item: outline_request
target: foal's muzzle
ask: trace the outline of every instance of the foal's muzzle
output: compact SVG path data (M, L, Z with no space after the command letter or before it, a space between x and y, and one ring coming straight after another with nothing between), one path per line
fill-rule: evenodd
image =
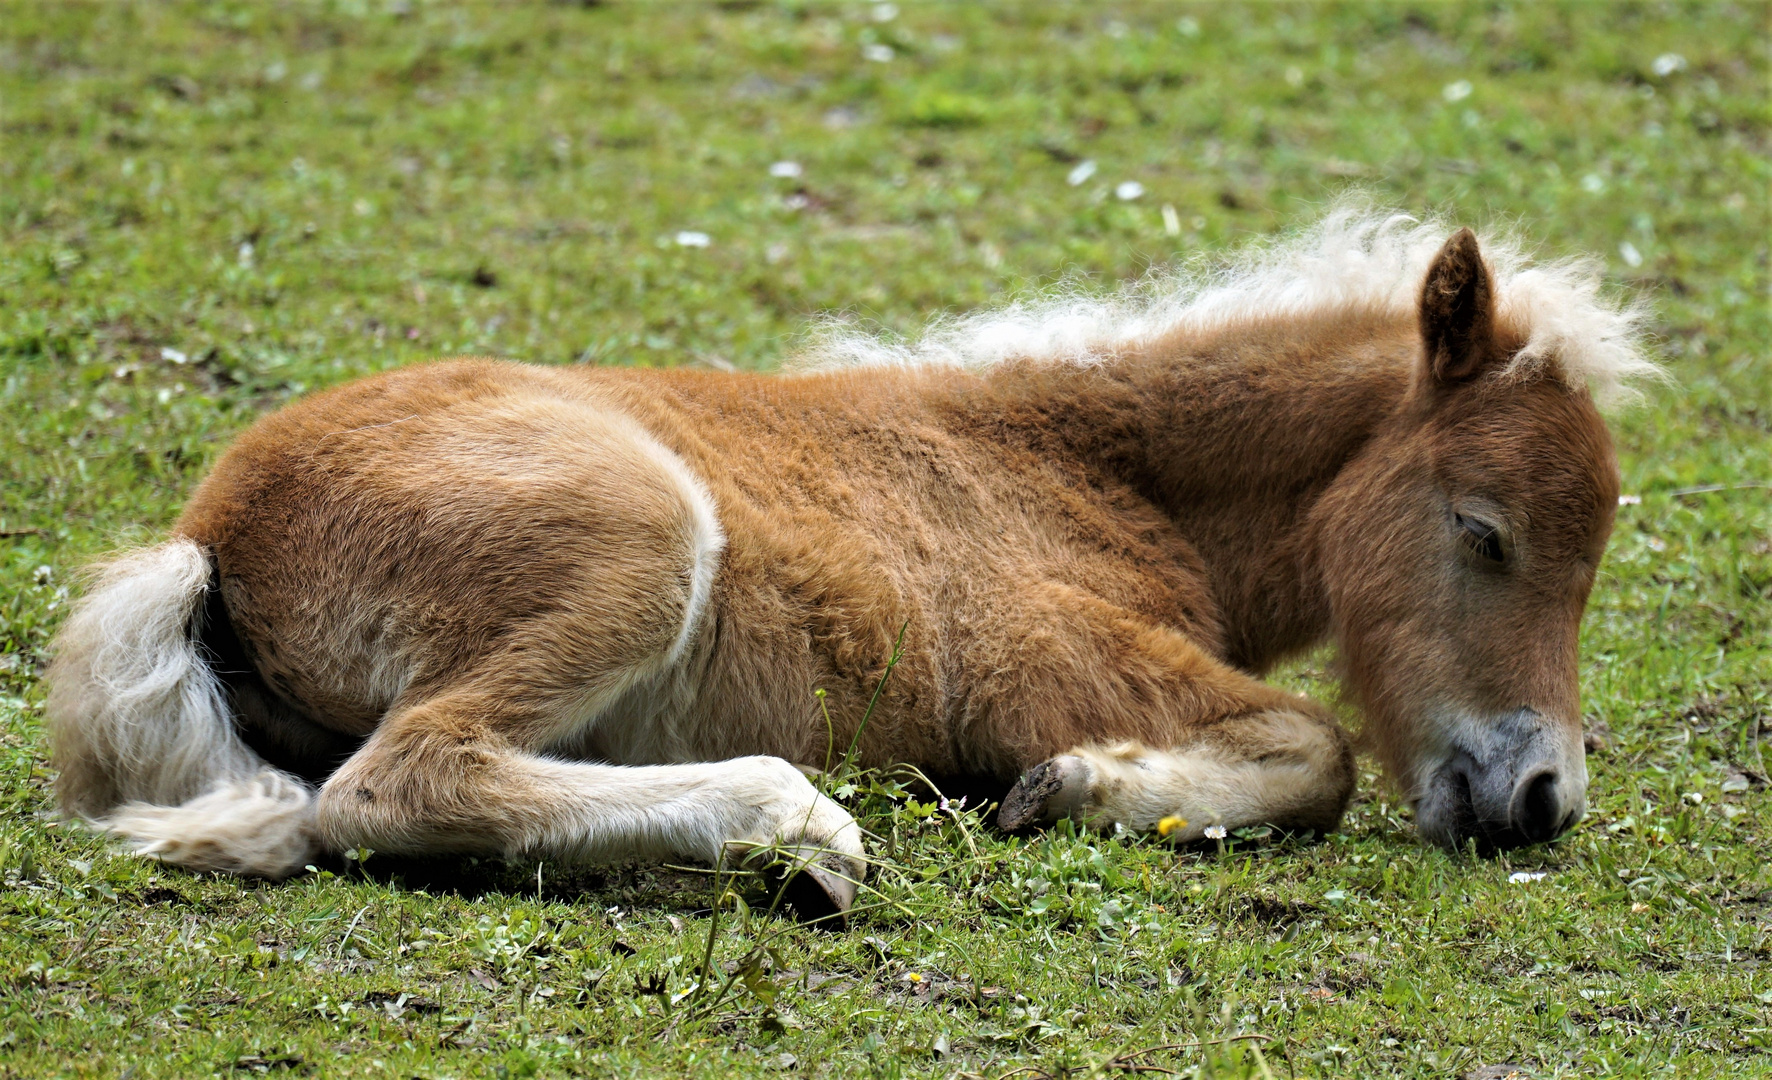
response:
M1535 711L1524 709L1482 726L1454 745L1452 753L1427 780L1415 806L1418 826L1425 839L1456 850L1474 838L1480 850L1494 852L1547 841L1565 833L1585 813L1586 770L1579 739L1570 747L1566 738Z

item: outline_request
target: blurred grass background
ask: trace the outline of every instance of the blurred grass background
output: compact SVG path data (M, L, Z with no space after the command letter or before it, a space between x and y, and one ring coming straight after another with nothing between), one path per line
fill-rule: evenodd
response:
M1147 1046L1264 1035L1137 1058L1200 1076L1448 1076L1507 1061L1541 1076L1772 1076L1772 879L1764 739L1772 718L1772 377L1769 373L1767 4L482 4L0 3L0 943L0 1075L735 1075L1086 1075ZM1103 290L1146 270L1304 223L1351 185L1395 206L1521 230L1550 254L1600 257L1618 290L1647 296L1672 384L1616 419L1626 505L1584 631L1584 688L1596 733L1590 818L1559 845L1479 863L1420 848L1393 796L1370 774L1343 830L1317 846L1251 842L1185 853L1132 837L1000 838L885 788L857 801L901 873L881 880L889 902L842 936L727 915L710 937L711 881L640 867L561 876L553 867L350 865L275 888L158 872L50 820L38 674L77 566L112 545L158 535L230 433L294 395L388 366L468 352L545 362L771 368L791 353L811 318L832 313L911 333L933 312L983 305L1066 278ZM746 973L719 1010L684 995L710 939L715 962ZM1326 694L1315 660L1287 677Z

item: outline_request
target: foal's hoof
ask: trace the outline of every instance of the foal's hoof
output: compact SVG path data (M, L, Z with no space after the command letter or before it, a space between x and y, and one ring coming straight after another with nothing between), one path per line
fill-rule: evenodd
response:
M1086 806L1092 777L1091 771L1085 760L1073 755L1064 755L1044 761L1024 775L1003 799L997 816L998 827L1007 832L1014 833L1073 814Z
M839 927L846 924L848 912L856 897L856 884L838 874L812 863L789 877L783 886L783 902L801 921L823 926Z
M857 881L838 867L825 865L819 858L834 861L833 853L806 851L784 856L766 870L772 889L779 888L781 904L803 922L826 927L839 928L846 925L847 915L857 895Z

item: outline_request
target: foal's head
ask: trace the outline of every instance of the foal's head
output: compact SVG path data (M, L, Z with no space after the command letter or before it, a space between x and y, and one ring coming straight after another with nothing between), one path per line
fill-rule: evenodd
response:
M1494 279L1468 229L1452 237L1433 260L1420 293L1421 350L1403 406L1330 489L1317 512L1318 548L1350 687L1365 709L1376 748L1413 803L1421 833L1441 845L1507 848L1556 838L1583 816L1587 781L1578 693L1577 628L1613 523L1618 493L1616 463L1607 430L1587 391L1560 377L1554 356L1524 372L1513 362L1526 333L1498 316Z

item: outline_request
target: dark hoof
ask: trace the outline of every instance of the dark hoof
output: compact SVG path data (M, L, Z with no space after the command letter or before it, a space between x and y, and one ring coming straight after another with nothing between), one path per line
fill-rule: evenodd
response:
M1065 787L1065 771L1055 758L1041 763L1024 775L1002 800L997 819L998 827L1009 834L1029 829L1045 820L1047 804Z
M857 893L861 870L846 875L842 866L843 856L826 849L808 848L770 849L766 863L760 851L745 861L754 869L760 870L770 893L775 895L780 906L803 922L831 928L843 928Z
M800 921L824 927L841 928L847 924L847 914L854 902L857 890L856 884L838 873L814 863L806 865L790 875L782 885L781 902Z

